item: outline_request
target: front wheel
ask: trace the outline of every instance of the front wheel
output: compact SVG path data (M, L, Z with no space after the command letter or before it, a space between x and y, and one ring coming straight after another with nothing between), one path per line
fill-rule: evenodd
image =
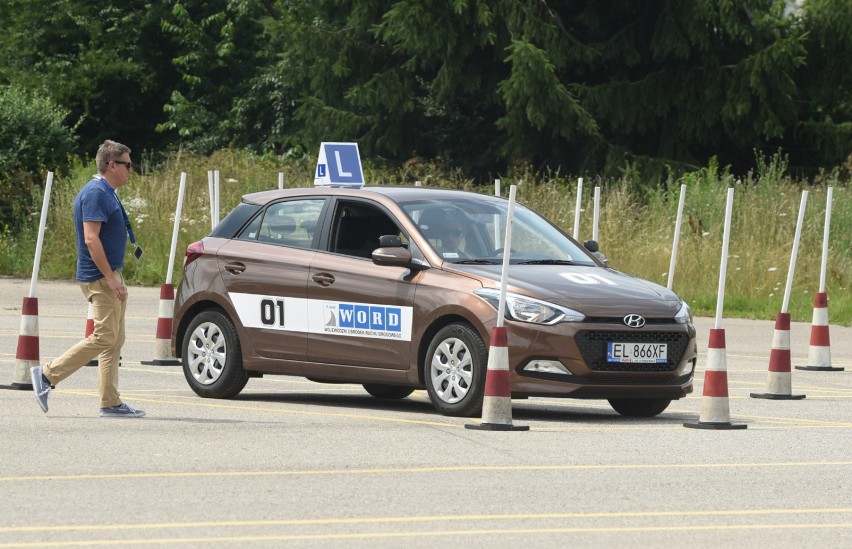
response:
M241 351L238 335L232 322L223 312L216 310L208 310L200 313L189 323L183 339L184 345L182 356L183 371L188 384L196 394L208 398L230 398L240 393L247 383L248 377L243 367Z
M483 401L487 364L487 348L479 334L469 325L462 323L454 323L443 328L435 335L430 344L425 359L424 369L427 389L430 399L437 410L447 416L471 416L480 415Z
M613 409L620 414L627 417L653 417L658 415L664 411L671 403L671 399L654 399L632 398L615 398L608 400Z

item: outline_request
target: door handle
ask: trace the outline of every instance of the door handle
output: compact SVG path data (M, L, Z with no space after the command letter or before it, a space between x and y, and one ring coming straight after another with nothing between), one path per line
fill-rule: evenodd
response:
M245 271L246 267L244 263L238 262L233 262L225 265L224 269L234 274L239 274Z
M312 280L313 280L320 285L324 287L329 286L335 282L334 276L329 273L319 273L312 276Z

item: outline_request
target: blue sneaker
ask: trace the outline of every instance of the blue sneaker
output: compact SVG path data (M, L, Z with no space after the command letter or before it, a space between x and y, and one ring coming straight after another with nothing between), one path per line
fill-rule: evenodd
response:
M145 411L136 409L125 403L118 405L120 406L100 408L100 417L117 417L138 418L143 417L146 415Z
M48 396L52 386L50 382L43 376L43 370L41 366L31 368L31 377L34 394L37 401L43 412L48 413Z

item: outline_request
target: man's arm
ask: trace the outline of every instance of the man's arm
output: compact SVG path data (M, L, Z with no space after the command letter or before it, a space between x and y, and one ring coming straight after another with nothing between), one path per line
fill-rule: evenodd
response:
M84 221L83 223L84 241L88 249L93 261L104 276L108 285L116 294L119 301L124 301L127 297L127 292L125 287L113 271L106 257L104 249L99 235L102 222Z

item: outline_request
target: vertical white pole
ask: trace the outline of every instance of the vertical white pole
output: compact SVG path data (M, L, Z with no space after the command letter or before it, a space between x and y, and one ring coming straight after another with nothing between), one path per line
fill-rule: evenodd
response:
M171 242L170 253L165 284L171 284L172 280L172 276L173 266L175 258L177 241L179 232L182 207L183 202L187 175L185 172L181 172L181 176L173 229L173 233Z
M824 228L823 243L820 274L819 293L825 293L828 252L829 234L831 214L833 187L828 187L827 194L826 211L825 215Z
M576 240L579 235L580 216L582 193L583 183L583 179L582 177L578 179L577 190L577 195L575 211L573 233L572 237Z
M679 236L682 223L682 216L685 199L686 185L681 185L679 201L674 232L674 236L667 282L667 287L670 291L673 287L673 281L675 273L677 253L679 242Z
M46 182L37 238L37 242L36 247L30 286L28 297L35 298L36 287L40 265L40 258L42 251L45 228L46 228L47 215L54 174L53 172L48 172Z
M596 186L594 189L594 204L593 221L593 225L592 240L598 241L599 214L600 206L600 187Z
M493 217L494 233L494 244L495 248L498 247L498 243L500 240L499 215L495 214ZM498 197L501 196L501 180L498 178L494 180L494 195Z
M215 206L215 222L218 226L220 219L220 174L219 170L214 170L214 184Z
M808 191L803 189L800 205L793 245L788 272L784 298L781 313L788 313L789 303L795 267L798 251L806 206Z
M504 327L505 305L508 275L510 260L511 241L516 191L516 185L511 185L510 189L508 210L507 214L503 255L503 261L501 273L501 282L498 308L497 327Z
M284 178L284 174L283 172L279 172L278 177L278 186L279 190L283 190Z
M207 171L208 178L208 190L210 201L210 211L211 229L215 228L216 224L215 217L215 201L214 194L213 171Z
M724 301L725 284L730 236L732 211L734 192L734 188L729 188L727 194L726 212L725 216L722 248L719 280L715 321L714 329L721 329L722 314Z

